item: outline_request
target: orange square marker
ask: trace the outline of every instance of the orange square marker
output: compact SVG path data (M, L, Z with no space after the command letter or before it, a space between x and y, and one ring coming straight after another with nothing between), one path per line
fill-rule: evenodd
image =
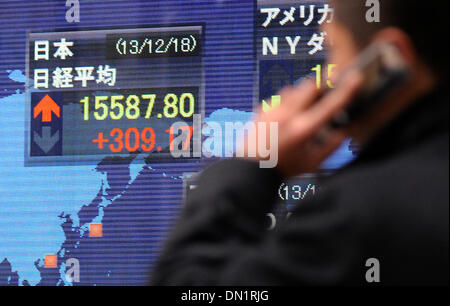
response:
M102 237L102 224L90 224L90 231L89 236L92 237Z
M45 255L44 266L46 268L56 268L57 266L57 255Z

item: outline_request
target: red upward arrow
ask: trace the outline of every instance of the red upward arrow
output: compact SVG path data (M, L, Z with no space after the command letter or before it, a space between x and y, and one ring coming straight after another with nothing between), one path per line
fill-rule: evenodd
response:
M46 95L34 108L34 118L37 118L40 113L42 113L42 122L51 122L52 120L52 113L53 113L58 117L60 117L60 108L55 102L49 95Z

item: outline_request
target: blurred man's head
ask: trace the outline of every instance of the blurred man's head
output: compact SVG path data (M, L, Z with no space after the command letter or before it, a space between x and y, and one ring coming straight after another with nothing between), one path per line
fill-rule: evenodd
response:
M373 6L366 4L366 0L331 0L335 10L335 23L330 26L331 36L336 45L331 49L337 51L332 54L338 61L344 62L350 59L350 55L354 55L376 40L383 40L390 41L398 46L408 60L419 60L428 67L440 79L448 79L448 38L449 34L448 25L448 17L449 0L435 0L431 1L419 0L389 0L367 1L367 3L379 2L380 18L379 22L368 22L366 14Z
M435 73L447 78L448 72L448 37L449 33L448 26L448 17L449 0L436 0L432 1L418 0L379 0L380 18L379 22L368 22L366 15L371 6L366 6L366 0L334 0L337 23L346 27L351 33L357 48L362 49L375 39L386 39L388 35L382 33L390 28L402 31L412 42L417 56L430 66ZM404 43L400 41L395 41L396 37L392 37L394 43Z
M352 62L358 54L373 42L388 42L396 46L411 69L412 75L409 85L402 91L398 92L394 99L380 107L378 112L374 112L362 121L351 135L362 141L366 140L373 132L376 126L380 126L394 117L417 98L431 90L440 83L448 85L448 15L449 0L443 0L428 1L422 0L379 0L379 9L380 17L379 22L368 22L367 13L373 6L366 6L366 0L332 0L332 5L335 9L335 21L328 25L326 30L332 43L329 48L329 61L342 69ZM367 1L368 5L378 1Z

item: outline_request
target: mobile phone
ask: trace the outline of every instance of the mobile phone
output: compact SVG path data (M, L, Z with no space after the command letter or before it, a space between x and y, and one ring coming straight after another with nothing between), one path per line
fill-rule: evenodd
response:
M338 87L341 80L349 73L353 70L359 71L363 77L363 87L347 107L334 117L330 125L332 129L344 128L353 122L373 111L374 107L385 101L394 91L398 89L408 81L411 76L411 72L396 46L388 43L374 43L365 50L349 68L345 70L339 78L336 87Z

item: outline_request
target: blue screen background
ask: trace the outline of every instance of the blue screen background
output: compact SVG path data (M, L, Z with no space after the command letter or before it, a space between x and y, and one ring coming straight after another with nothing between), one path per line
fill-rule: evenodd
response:
M254 103L256 69L254 29L255 1L244 0L234 1L220 0L188 1L184 0L142 1L99 1L87 0L81 1L81 22L69 24L65 19L66 10L65 1L23 1L1 0L0 8L0 285L145 285L167 234L176 219L183 201L183 174L200 172L204 164L196 161L163 163L148 161L144 164L135 160L132 156L117 158L102 158L92 165L31 167L24 167L24 143L26 108L25 67L27 31L45 32L92 28L101 29L108 27L132 27L204 23L205 27L204 55L205 91L205 121L212 120L217 122L250 120ZM81 282L69 283L65 277L65 260L76 257L80 262ZM324 167L338 169L349 157L348 146L344 146ZM93 223L102 223L103 238L89 238L89 226ZM44 268L45 254L58 254L58 268Z

